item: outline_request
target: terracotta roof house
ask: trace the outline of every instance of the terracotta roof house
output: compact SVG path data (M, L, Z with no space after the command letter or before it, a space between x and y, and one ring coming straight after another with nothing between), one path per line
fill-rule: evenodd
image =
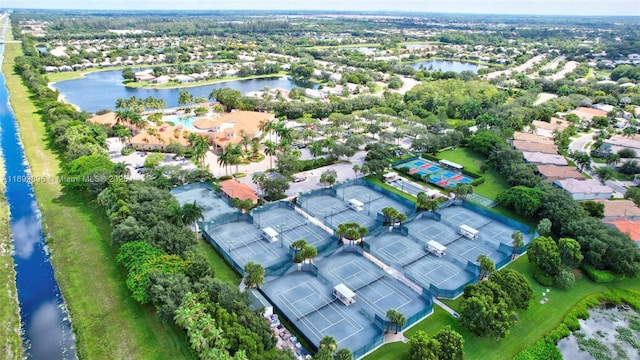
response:
M556 154L550 154L538 152L533 152L523 151L522 153L527 163L538 164L549 164L563 166L567 166L568 164L567 160L563 156Z
M216 118L211 118L201 119L193 122L192 125L198 129L206 132L211 143L220 148L225 148L231 144L238 144L241 140L241 133L243 132L251 138L257 138L260 134L259 126L262 121L275 119L275 114L270 113L247 111L236 111L228 113Z
M521 141L533 143L538 143L543 144L554 145L554 140L540 135L522 132L515 132L513 135L513 140L511 141Z
M531 123L535 126L535 134L546 137L552 139L554 138L554 131L556 130L561 131L565 129L569 126L570 122L556 117L552 117L550 122L536 120Z
M139 150L162 150L167 145L173 143L177 143L184 146L189 146L188 136L190 132L184 129L182 125L175 126L171 126L167 124L163 124L158 127L154 127L143 130L129 140L130 145Z
M634 135L630 137L626 137L619 135L615 135L610 138L603 141L603 143L612 145L613 146L621 148L629 148L637 150L635 151L640 151L640 135Z
M523 140L513 140L512 145L516 150L532 152L536 152L548 154L558 154L558 147L554 144L548 144L536 142L531 142Z
M254 204L256 204L258 200L258 197L253 189L249 186L243 183L239 183L234 179L230 179L228 180L224 180L219 183L222 192L228 199L237 198L241 200L251 199Z
M537 171L546 182L552 182L556 180L560 180L567 179L571 178L579 180L584 180L585 176L574 167L569 166L547 165L539 164L541 165L537 165Z
M637 242L640 242L640 221L636 221L624 219L617 219L619 220L608 221L604 223L612 225L620 230L620 231L629 235L631 239Z
M594 118L592 117L598 116L607 117L607 112L605 111L592 108L584 107L579 107L579 108L570 112L571 113L576 115L582 120L586 120L590 121Z
M117 122L116 117L116 113L114 112L108 112L101 115L97 115L86 120L90 122L110 127L114 126Z
M634 202L630 200L594 200L604 204L604 221L614 220L623 218L629 220L640 220L640 208L636 206Z
M563 180L559 180L553 181L553 185L563 189L572 196L573 200L582 201L586 200L605 199L611 198L613 191L609 186L603 185L596 179L579 180L573 179L565 179Z

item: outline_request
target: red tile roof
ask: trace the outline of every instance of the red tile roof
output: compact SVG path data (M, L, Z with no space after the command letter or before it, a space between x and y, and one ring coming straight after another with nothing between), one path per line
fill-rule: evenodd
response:
M623 219L616 220L607 222L607 224L611 224L618 228L621 232L629 234L632 240L636 241L640 241L640 221L635 221Z
M222 191L230 198L237 198L241 200L250 199L252 200L254 204L258 202L258 197L253 189L249 186L243 183L239 183L234 179L230 179L228 180L224 180L219 183Z

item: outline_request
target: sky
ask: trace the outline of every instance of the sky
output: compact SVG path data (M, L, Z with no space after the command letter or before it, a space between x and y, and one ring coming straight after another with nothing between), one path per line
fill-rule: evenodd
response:
M0 0L0 8L35 8L58 9L107 9L146 10L150 9L161 10L225 10L232 9L255 10L326 10L405 11L451 13L566 15L590 15L594 16L613 15L625 15L640 16L640 0L312 0L235 0L231 1L209 0L63 0L56 1L48 0Z

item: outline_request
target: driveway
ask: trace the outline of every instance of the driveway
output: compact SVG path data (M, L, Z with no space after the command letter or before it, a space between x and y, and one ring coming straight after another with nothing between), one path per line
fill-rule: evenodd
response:
M570 143L569 148L570 152L585 152L589 153L589 149L587 148L586 147L588 143L593 141L594 136L596 136L596 135L597 134L595 132L584 134L581 135Z

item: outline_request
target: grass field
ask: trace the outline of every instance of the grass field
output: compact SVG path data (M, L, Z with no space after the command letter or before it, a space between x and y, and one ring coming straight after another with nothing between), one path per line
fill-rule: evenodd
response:
M471 150L470 148L459 147L454 150L446 150L438 153L437 158L449 160L464 166L466 170L479 174L481 174L480 170L480 166L486 162L486 158L482 155ZM488 171L482 175L485 179L484 183L475 187L474 192L484 197L494 200L499 193L503 190L510 188L510 187L505 178L494 169L491 166Z
M239 285L242 279L224 259L224 258L219 255L214 248L203 239L201 238L198 243L197 246L198 251L202 253L207 259L214 271L215 277L227 283L235 285Z
M13 249L10 231L10 211L4 194L6 190L5 183L5 170L4 163L1 151L0 152L0 325L0 353L5 360L22 359L22 342L20 332L20 311L17 296L17 289L16 289L14 264L12 256Z
M110 245L110 226L102 211L92 200L73 192L65 192L56 181L34 184L37 200L42 213L43 226L51 252L51 259L57 280L68 305L77 339L77 349L80 359L188 359L192 357L181 332L167 325L156 316L152 306L141 306L132 299L126 286L124 274L115 262L115 257ZM29 93L19 77L13 70L13 59L23 54L19 44L6 44L5 51L4 72L27 156L34 177L53 178L60 172L60 160L47 146L47 137L44 125L32 101L28 101Z
M125 84L124 86L131 88L165 89L178 88L185 88L194 87L237 80L245 80L258 79L287 76L287 72L283 71L274 74L256 75L242 77L238 76L233 76L191 83L182 84L174 82L156 85L150 84L147 82L130 82Z
M410 338L416 331L421 330L429 334L433 334L446 325L450 325L454 329L462 334L465 340L465 359L511 359L519 352L537 341L560 324L571 307L588 295L612 289L640 289L640 276L633 279L626 279L618 283L601 284L595 283L584 277L576 282L576 286L569 290L563 290L552 288L547 297L549 301L545 304L540 304L542 293L546 288L536 283L531 274L531 267L525 254L508 267L523 273L527 277L533 288L534 298L531 302L528 311L520 312L518 323L511 328L508 336L500 341L490 338L480 338L458 325L457 320L438 307L434 306L435 313L406 331L405 335ZM365 358L369 360L409 360L408 345L403 343L393 343L384 346ZM449 306L458 310L462 298L444 302Z

